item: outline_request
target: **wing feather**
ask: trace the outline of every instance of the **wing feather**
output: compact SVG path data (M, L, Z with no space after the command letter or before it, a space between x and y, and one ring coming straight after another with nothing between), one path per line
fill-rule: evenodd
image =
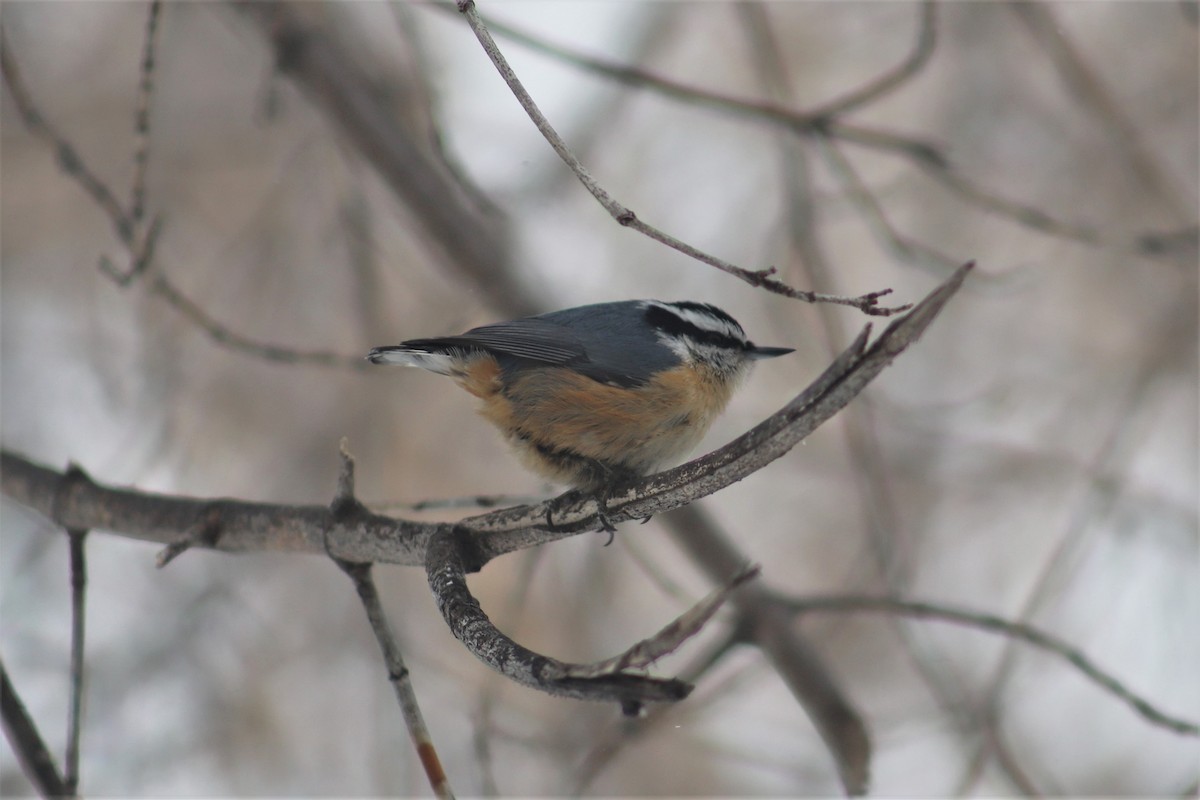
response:
M586 352L582 343L566 326L535 317L491 324L472 329L462 335L405 341L399 346L415 349L434 351L458 349L481 349L497 355L501 354L551 364L563 364L586 358Z

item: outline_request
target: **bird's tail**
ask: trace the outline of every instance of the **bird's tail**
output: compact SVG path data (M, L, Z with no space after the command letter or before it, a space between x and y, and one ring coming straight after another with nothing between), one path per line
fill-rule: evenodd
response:
M451 375L454 358L446 351L416 340L411 342L405 342L398 345L373 348L365 358L375 364L396 365L417 367L443 375Z

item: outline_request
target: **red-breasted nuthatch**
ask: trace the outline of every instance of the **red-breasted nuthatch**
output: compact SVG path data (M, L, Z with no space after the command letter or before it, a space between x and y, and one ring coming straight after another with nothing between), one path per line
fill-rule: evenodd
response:
M461 335L413 340L371 350L367 357L372 363L416 366L454 378L459 385L483 401L481 415L498 427L529 468L552 481L599 493L626 480L649 473L689 452L702 438L753 361L793 352L791 348L759 347L750 342L738 322L721 309L705 303L633 300L582 306L531 317L477 327Z

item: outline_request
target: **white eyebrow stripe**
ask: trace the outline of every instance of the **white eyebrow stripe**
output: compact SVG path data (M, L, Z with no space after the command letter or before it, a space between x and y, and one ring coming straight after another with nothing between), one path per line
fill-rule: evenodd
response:
M723 318L688 308L682 308L672 303L657 301L647 301L647 305L651 305L669 312L684 321L702 330L720 334L742 342L746 342L746 334L738 327L733 325Z

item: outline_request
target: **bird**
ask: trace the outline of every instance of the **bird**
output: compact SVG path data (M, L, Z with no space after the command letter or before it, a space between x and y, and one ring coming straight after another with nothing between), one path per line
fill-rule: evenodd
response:
M614 487L666 467L695 448L755 361L793 353L793 348L759 346L750 341L741 325L728 313L710 303L644 299L591 304L477 327L458 335L417 339L371 349L366 359L375 364L412 366L448 376L481 401L480 414L500 431L526 467L549 481L578 489L597 498L604 530L611 530L604 501Z

